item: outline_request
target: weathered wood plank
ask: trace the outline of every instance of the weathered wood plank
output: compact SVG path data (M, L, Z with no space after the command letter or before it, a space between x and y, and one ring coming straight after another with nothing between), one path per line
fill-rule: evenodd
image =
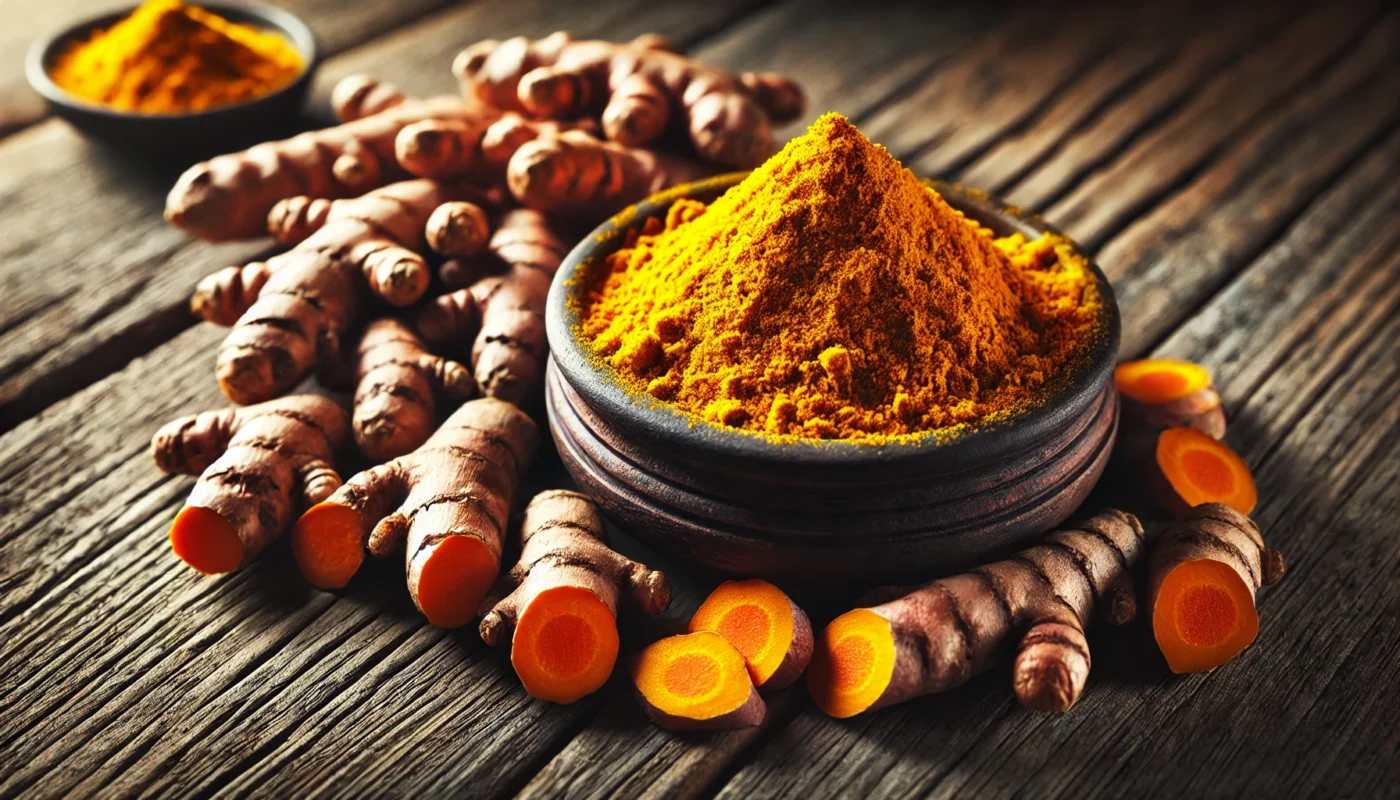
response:
M191 321L185 307L190 290L203 275L230 263L243 263L269 251L266 240L213 246L191 240L159 219L165 194L176 172L133 161L89 143L62 122L53 119L0 143L0 199L11 212L0 251L0 291L7 299L4 318L0 318L0 432L176 334ZM424 94L454 92L449 63L458 50L476 39L563 27L622 38L651 27L684 40L707 32L753 5L751 0L730 0L719 4L619 2L604 9L532 1L475 3L440 13L344 57L331 59L318 74L314 95L322 105L336 79L355 71L370 70ZM401 47L403 41L419 41L419 49Z
M1367 628L1393 624L1396 591L1392 579L1400 548L1387 532L1400 504L1393 490L1400 465L1400 356L1393 344L1400 335L1400 192L1387 177L1400 167L1400 135L1394 135L1318 199L1282 238L1157 352L1202 361L1215 371L1234 416L1228 440L1255 466L1262 491L1258 517L1270 542L1284 549L1291 563L1288 580L1261 595L1262 628L1259 643L1226 668L1204 675L1171 678L1153 648L1144 626L1095 636L1095 675L1079 706L1062 718L1031 714L1013 706L1002 674L981 679L968 687L854 720L832 721L807 708L723 789L721 796L792 794L924 794L938 796L1040 794L1138 796L1168 790L1175 795L1306 795L1346 778L1360 795L1381 791L1384 770L1347 775L1350 764L1383 764L1394 723L1376 709L1386 701L1344 689L1338 671L1384 672L1389 646L1367 649Z
M105 10L134 5L113 0L11 0L5 4L6 25L0 27L0 133L33 123L47 114L41 99L31 91L24 77L24 59L32 40L60 30L80 19L101 14ZM391 3L345 3L338 0L287 0L279 4L303 19L315 33L323 57L337 53L447 4L451 0L407 0Z
M1250 125L1343 53L1369 28L1365 13L1341 13L1334 7L1314 9L1264 46L1208 82L1189 104L1139 139L1109 165L1085 179L1044 214L1092 250L1097 248L1119 229L1189 178Z
M362 761L349 773L340 772L345 748L336 736L341 718L366 710L377 716L375 731L409 727L385 748L410 747L414 766L398 785L431 787L464 782L498 794L524 783L532 766L560 746L597 708L585 702L562 712L526 697L500 657L488 655L470 632L446 633L427 628L403 595L400 570L387 564L339 597L304 589L282 545L238 576L203 581L171 559L162 533L189 483L158 476L143 449L159 418L220 404L206 365L221 332L201 325L1 438L0 451L16 455L16 481L6 481L7 504L28 517L6 518L0 579L7 588L5 621L0 626L0 728L6 741L0 764L0 794L42 784L53 792L105 789L126 793L154 785L173 793L216 790L265 759L321 762L347 786L364 770L403 770L399 755L380 763L373 749L356 749ZM448 23L408 29L346 67L360 70L435 48L449 54L459 30L547 33L526 3L499 3L496 16L476 6L442 15ZM607 22L610 35L629 37L655 27L680 39L736 9L707 4L705 14L639 4ZM440 733L469 717L474 729L497 757L464 766L452 738ZM89 418L103 430L74 440L68 434ZM276 776L294 782L312 773L279 770ZM365 728L350 729L356 748ZM578 27L591 34L588 20L579 18Z

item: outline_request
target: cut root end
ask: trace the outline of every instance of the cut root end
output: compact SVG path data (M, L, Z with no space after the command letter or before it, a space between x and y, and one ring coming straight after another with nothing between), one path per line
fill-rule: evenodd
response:
M649 716L662 727L678 730L695 729L730 729L748 727L761 723L766 713L766 708L752 683L742 655L722 637L709 630L663 639L646 648L639 656L633 671L633 680Z
M180 511L170 529L169 536L173 552L191 567L204 574L209 575L231 572L239 568L243 561L243 545L233 525L221 515L211 509L195 506L187 506Z
M516 625L511 652L512 665L528 693L535 697L557 703L572 703L598 690L609 678L615 665L619 644L616 622L611 611L595 594L583 588L562 586L541 591L528 605Z
M1253 642L1258 632L1258 618L1252 591L1246 582L1232 566L1209 558L1182 562L1163 579L1153 610L1153 630L1157 643L1173 672L1186 673L1210 670L1227 662Z
M411 582L410 589L419 608L433 625L444 628L457 628L473 620L481 603L498 575L499 559L479 538L454 534L435 545L424 557L415 582Z
M754 685L766 689L778 689L790 684L801 675L811 657L812 637L810 625L804 613L776 586L761 580L723 582L706 600L690 621L690 632L709 631L719 634L743 655Z
M1156 451L1156 462L1171 491L1180 502L1172 504L1193 507L1208 503L1220 503L1244 514L1252 513L1257 503L1256 487L1248 466L1232 449L1202 432L1189 428L1177 428L1164 431L1159 436Z
M890 684L895 664L894 640L889 621L869 609L857 609L834 619L816 641L812 663L807 675L809 692L820 709L832 717L845 718L864 712L881 700Z
M364 559L365 545L364 525L360 513L349 507L332 503L320 503L307 511L297 522L292 532L292 546L295 559L302 573L311 584L324 589L338 589L344 587L358 571Z

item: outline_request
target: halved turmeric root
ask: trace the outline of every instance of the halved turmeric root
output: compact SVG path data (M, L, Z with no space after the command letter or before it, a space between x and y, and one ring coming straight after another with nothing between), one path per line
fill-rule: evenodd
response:
M1210 373L1204 368L1191 362L1168 359L1148 359L1121 363L1115 370L1115 378L1118 389L1123 398L1125 424L1136 423L1153 430L1180 427L1193 427L1217 440L1225 434L1226 420L1219 393L1213 387Z
M1222 503L1243 514L1252 512L1258 500L1252 473L1243 460L1225 444L1194 428L1172 428L1161 432L1158 436L1154 456L1152 486L1165 506L1176 511L1208 503Z
M359 569L366 550L383 557L405 549L407 580L411 597L432 624L450 629L471 621L497 576L505 531L517 483L528 470L538 448L538 433L534 421L510 404L486 397L463 404L421 447L408 454L354 476L326 500L307 511L294 526L292 547L300 569L310 582L321 588L343 587Z
M812 631L807 616L777 586L762 580L727 581L715 589L699 608L689 623L690 632L711 631L723 636L743 655L755 687L765 690L777 690L791 684L802 674L811 658L813 643Z
M1077 701L1089 673L1090 658L1084 631L1096 611L1113 625L1130 621L1137 611L1130 570L1142 550L1143 530L1135 516L1110 509L1074 527L1052 533L1041 543L1003 561L931 583L891 602L852 611L835 619L818 638L813 661L807 673L809 691L817 705L832 717L846 717L954 687L991 668L998 655L1016 648L1012 685L1022 704L1037 710L1066 711Z
M181 419L162 427L152 439L151 453L163 472L200 475L186 504L172 524L169 535L174 554L205 575L230 572L245 564L283 532L292 518L297 493L306 505L322 501L342 484L332 462L333 454L348 438L349 426L346 413L330 398L302 394L243 408L230 408Z
M743 728L761 724L766 714L766 707L751 679L744 658L735 647L720 635L706 630L693 633L669 637L655 642L640 653L633 667L633 680L643 706L649 717L657 724L670 730L702 730Z
M519 562L497 585L497 593L510 592L492 605L479 626L482 639L493 646L510 641L512 665L530 695L557 703L572 703L599 689L613 672L619 644L616 620L620 595L651 616L661 612L670 604L670 588L664 576L607 548L604 522L590 498L574 491L552 490L537 495L526 508L521 532L522 550Z
M1154 636L1172 671L1182 673L1210 670L1230 660L1254 641L1259 628L1254 596L1262 585L1272 585L1284 575L1282 554L1265 546L1258 526L1249 517L1226 505L1209 504L1195 507L1161 535L1149 555L1149 588Z

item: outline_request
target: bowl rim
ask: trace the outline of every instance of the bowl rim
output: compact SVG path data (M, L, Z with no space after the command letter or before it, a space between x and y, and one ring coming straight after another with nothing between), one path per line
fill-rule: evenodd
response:
M81 111L86 114L124 121L167 121L203 118L236 112L290 93L302 91L307 80L318 65L318 46L314 32L302 19L290 11L258 0L214 0L197 3L199 7L225 17L231 14L255 18L267 28L275 29L289 39L302 58L302 69L293 79L274 91L236 103L195 111L168 113L152 113L120 110L73 95L54 82L49 71L58 49L80 34L114 24L139 8L139 3L108 9L34 40L26 52L25 75L30 87L49 103Z
M569 252L553 279L547 301L546 328L552 358L562 377L597 414L656 444L674 446L674 452L708 460L807 464L817 466L885 465L926 460L934 455L949 469L967 468L1031 448L1049 431L1071 423L1096 398L1111 378L1121 337L1121 317L1111 285L1097 263L1085 256L1102 300L1095 331L1083 357L1052 388L1045 400L999 420L973 422L953 436L915 436L882 443L808 439L771 440L755 433L725 427L691 416L665 402L631 392L576 335L579 313L570 301L583 282L575 279L595 261L618 249L627 231L641 226L649 217L662 216L676 199L720 194L746 177L748 172L732 172L673 187L619 213L595 228ZM1044 220L986 192L943 181L921 179L971 218L1028 234L1062 233ZM1084 249L1070 240L1080 254Z

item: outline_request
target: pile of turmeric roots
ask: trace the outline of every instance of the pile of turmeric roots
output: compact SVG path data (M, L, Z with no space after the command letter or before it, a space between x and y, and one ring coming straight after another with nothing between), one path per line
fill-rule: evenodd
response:
M226 268L201 281L190 304L197 317L232 328L217 352L217 379L233 406L171 422L155 435L151 450L160 469L198 477L169 532L173 552L202 574L236 571L286 532L301 573L317 588L344 588L369 558L403 557L408 593L431 624L453 628L477 621L484 641L510 647L510 661L529 694L558 703L574 702L604 685L620 651L616 618L621 605L657 615L671 602L665 576L610 550L596 505L576 491L543 491L515 517L516 492L536 456L546 343L543 316L551 279L578 235L622 208L674 183L759 164L775 150L773 127L803 114L803 93L782 75L731 73L693 61L653 34L625 44L577 40L560 32L540 40L481 41L453 62L463 96L421 99L363 75L342 80L331 97L340 125L211 159L188 169L168 195L166 216L174 224L211 242L271 236L288 249L264 261ZM1153 630L1172 670L1193 672L1223 664L1252 641L1258 626L1253 595L1282 574L1282 561L1249 518L1255 491L1244 462L1220 442L1225 420L1208 373L1179 361L1122 364L1116 378L1126 406L1118 455L1182 515L1149 549L1137 517L1112 509L1071 525L1008 559L918 587L883 590L815 635L806 615L777 587L759 580L723 583L690 620L690 632L653 643L634 660L632 678L650 716L669 728L708 728L756 725L765 718L764 696L803 677L819 708L840 718L952 687L1012 656L1014 692L1030 708L1065 711L1080 697L1091 663L1084 629L1095 616L1120 625L1136 615L1135 566L1146 554ZM350 411L324 394L288 394L313 373L330 390L354 392ZM352 441L369 467L342 482L336 459L350 458Z

